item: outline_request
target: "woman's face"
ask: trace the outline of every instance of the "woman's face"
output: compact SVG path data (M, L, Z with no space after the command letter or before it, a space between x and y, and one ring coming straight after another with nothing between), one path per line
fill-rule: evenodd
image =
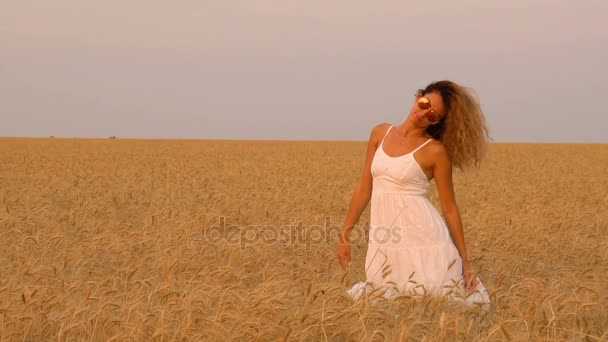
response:
M412 115L418 124L426 126L438 123L440 121L446 116L446 110L439 92L437 90L423 95L420 93L416 96L416 100L412 108L411 117Z

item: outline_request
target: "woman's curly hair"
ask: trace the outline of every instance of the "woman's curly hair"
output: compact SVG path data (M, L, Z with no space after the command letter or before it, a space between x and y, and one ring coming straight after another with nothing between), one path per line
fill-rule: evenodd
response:
M471 165L479 166L487 151L489 135L483 111L472 90L447 80L430 83L426 88L421 90L423 95L437 91L441 96L447 113L438 124L430 126L427 131L433 138L441 142L447 150L454 166L461 169L466 166Z

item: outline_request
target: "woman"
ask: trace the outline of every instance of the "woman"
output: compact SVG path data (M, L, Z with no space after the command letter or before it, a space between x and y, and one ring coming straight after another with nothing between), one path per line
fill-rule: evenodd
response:
M369 242L365 265L366 281L357 284L347 291L355 299L373 288L384 288L384 298L390 298L401 293L445 295L468 304L480 303L485 307L489 306L489 297L485 288L473 270L467 256L460 214L455 198L452 180L452 166L462 168L470 163L478 166L486 151L488 134L482 109L473 96L463 87L451 81L440 81L431 84L416 94L416 100L404 122L397 126L381 124L373 128L368 145L364 171L353 195L340 239L337 255L341 266L345 269L351 261L350 232L371 198ZM433 178L436 184L445 222L427 197L427 191Z

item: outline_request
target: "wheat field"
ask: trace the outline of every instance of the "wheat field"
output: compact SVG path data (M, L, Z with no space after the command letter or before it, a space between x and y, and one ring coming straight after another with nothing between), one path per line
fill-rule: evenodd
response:
M362 168L366 145L362 142L315 142L83 139L0 139L0 146L0 341L270 341L354 341L417 340L432 341L557 340L608 341L608 145L493 144L488 158L479 170L455 171L455 190L463 220L468 253L473 265L493 298L490 312L462 308L439 298L351 301L344 291L364 277L365 233L368 228L369 208L364 212L354 233L352 266L344 273L336 260L337 235ZM435 191L429 195L437 203Z

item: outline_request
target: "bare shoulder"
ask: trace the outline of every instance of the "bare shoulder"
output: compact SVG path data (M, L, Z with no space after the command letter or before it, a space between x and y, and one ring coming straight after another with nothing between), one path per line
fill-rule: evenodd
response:
M387 123L381 123L376 125L372 128L372 130L370 136L370 141L377 142L382 139L387 132L388 129L391 125Z
M433 139L429 144L428 149L429 153L433 158L435 160L439 162L445 162L450 163L450 159L449 154L446 148L440 141Z
M378 144L388 129L390 125L386 123L382 123L373 127L371 132L369 136L369 140L368 144L371 145L378 145Z

